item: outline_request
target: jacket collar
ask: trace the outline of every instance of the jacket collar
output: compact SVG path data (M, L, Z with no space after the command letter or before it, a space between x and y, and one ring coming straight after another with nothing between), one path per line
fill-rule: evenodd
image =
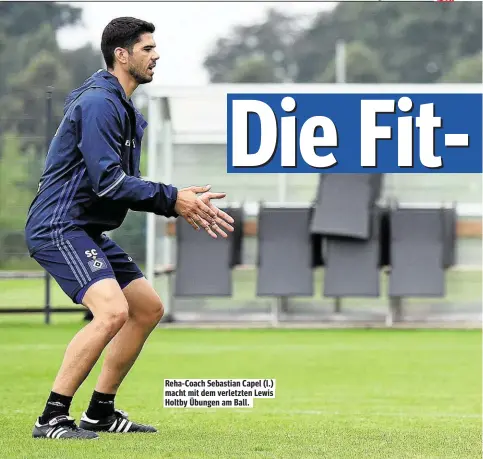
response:
M124 101L131 105L131 103L130 99L128 99L123 87L122 86L119 81L118 78L106 70L102 69L99 69L96 73L96 77L101 78L102 78L107 81L110 85L112 85L119 94Z
M103 78L108 84L112 86L115 91L120 95L122 99L133 111L135 115L138 119L143 129L148 125L142 114L136 108L133 103L132 98L128 99L123 87L122 86L119 81L118 78L106 70L100 69L95 74L97 78Z

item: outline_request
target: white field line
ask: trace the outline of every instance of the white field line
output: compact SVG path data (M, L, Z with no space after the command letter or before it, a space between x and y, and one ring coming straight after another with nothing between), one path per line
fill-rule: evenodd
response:
M482 419L482 414L458 413L437 413L423 412L419 413L397 412L363 412L357 411L353 412L347 411L315 410L298 410L282 409L278 410L256 409L246 409L234 409L228 411L240 414L245 414L257 416L264 415L299 416L321 416L332 417L336 416L347 417L359 417L363 418L382 417L409 418L449 418L472 419ZM192 414L193 408L176 410L170 409L170 413L177 414ZM204 413L214 414L221 410L214 408L209 409L202 409ZM226 413L227 409L223 407L222 412Z
M447 346L441 345L407 346L400 346L393 344L384 346L352 345L345 345L341 344L333 345L323 343L311 344L289 344L283 345L271 344L249 345L204 345L200 343L192 344L183 344L177 345L170 343L165 344L161 343L148 343L143 352L174 354L193 354L233 352L268 352L272 353L287 352L314 351L318 353L343 352L376 352L380 351L389 352L449 351L481 351L480 347L476 345L459 345L448 344ZM44 350L64 349L67 344L67 340L64 344L42 344L38 343L20 344L0 344L0 350L7 351Z

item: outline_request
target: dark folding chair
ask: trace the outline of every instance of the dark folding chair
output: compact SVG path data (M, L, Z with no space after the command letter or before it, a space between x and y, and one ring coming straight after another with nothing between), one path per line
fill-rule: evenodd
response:
M215 239L208 235L204 229L197 231L182 218L178 218L176 224L177 253L174 295L179 297L194 296L232 296L232 267L234 259L233 238L230 237L226 239L219 236Z
M376 207L371 211L370 236L368 240L346 238L326 237L325 271L324 282L324 296L331 297L378 297L380 293L380 238L381 210Z
M258 236L257 296L313 296L313 267L312 244L309 230L310 222L310 208L262 208L259 213Z
M310 236L311 240L312 252L312 267L315 268L324 267L323 242L323 235L315 233L311 233ZM315 208L313 205L310 209L309 218L311 222L314 216Z
M380 231L379 235L380 245L380 267L383 268L390 266L390 234L389 209L385 207L379 207L380 215L380 226L379 224Z
M419 297L428 296L441 297L445 295L444 255L445 225L445 211L441 209L417 209L399 208L391 211L390 216L390 256L391 266L389 278L389 297L404 297L408 296Z
M447 269L454 266L456 263L456 249L457 235L456 231L457 221L457 213L455 207L444 210L444 268Z
M321 174L320 176L315 207L314 217L311 224L311 232L326 236L349 237L367 240L370 236L370 213L380 195L382 184L382 176L378 174Z
M232 251L231 261L230 265L232 268L243 264L243 241L244 213L242 207L231 207L222 209L229 214L235 220L233 233L227 233L231 241Z

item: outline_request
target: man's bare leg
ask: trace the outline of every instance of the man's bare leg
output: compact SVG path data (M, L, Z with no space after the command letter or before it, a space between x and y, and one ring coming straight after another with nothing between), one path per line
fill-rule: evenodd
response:
M52 390L40 420L43 425L55 416L68 414L72 398L82 383L87 377L108 343L126 322L128 314L128 307L126 299L115 279L104 279L98 281L89 288L84 296L83 302L93 313L94 319L74 336L66 349L62 363L53 385Z
M54 392L68 396L73 396L83 382L87 377L107 345L126 322L128 315L128 307L127 302L116 280L112 279L102 279L87 290L83 300L84 305L92 311L94 319L76 334L67 347L62 364L55 380L53 387Z
M115 412L114 405L114 400L119 387L138 357L148 337L162 317L164 310L158 295L145 278L132 281L123 291L129 308L129 316L122 328L112 340L107 348L105 357L99 378L87 411L82 415L80 426L85 429L97 431L112 431L124 433L131 432L157 432L154 427L135 423Z
M96 387L96 391L109 394L115 394L141 352L146 340L163 316L164 310L162 303L158 295L144 277L133 281L123 290L129 309L129 316L123 327L108 346L100 375Z

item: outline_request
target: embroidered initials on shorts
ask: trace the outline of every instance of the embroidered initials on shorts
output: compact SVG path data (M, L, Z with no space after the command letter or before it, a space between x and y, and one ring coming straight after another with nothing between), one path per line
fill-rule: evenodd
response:
M99 258L96 249L91 249L93 250L89 250L85 251L86 256L89 258L94 258L88 262L88 264L92 272L95 272L107 268L107 264L103 258Z

